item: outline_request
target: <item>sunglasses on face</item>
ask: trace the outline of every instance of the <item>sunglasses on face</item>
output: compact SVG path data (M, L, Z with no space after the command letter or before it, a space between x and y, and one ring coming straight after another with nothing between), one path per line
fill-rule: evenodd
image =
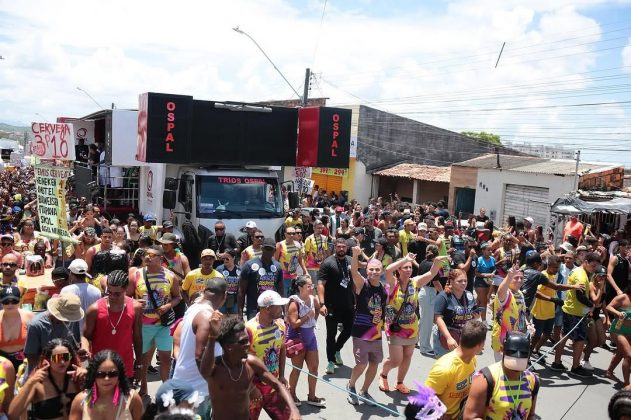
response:
M119 373L116 369L111 371L97 371L95 375L97 379L98 378L100 379L111 378L117 378L119 377Z
M264 236L255 236L256 239L264 239Z
M216 231L223 231L226 229L224 228L215 228Z
M10 299L3 302L3 305L16 305L20 303L19 299Z
M68 352L64 353L60 353L51 355L50 359L52 363L70 362L71 358L71 354Z
M233 345L245 345L249 344L249 340L248 338L244 338L235 342L231 343Z
M16 263L2 263L2 266L5 267L9 267L13 268L17 267L18 264Z
M0 246L4 247L8 247L13 246L13 243L11 242L2 242L1 244L0 242Z

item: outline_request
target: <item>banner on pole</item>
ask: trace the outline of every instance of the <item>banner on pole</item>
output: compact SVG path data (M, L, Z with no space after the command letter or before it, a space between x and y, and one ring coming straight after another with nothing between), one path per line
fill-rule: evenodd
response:
M31 154L42 159L75 160L75 146L73 125L69 123L43 123L33 122L31 125L31 131L29 137L29 148Z
M35 167L35 177L38 211L41 235L53 239L57 239L67 242L77 242L68 231L65 197L65 189L67 181L72 174L72 170L69 168L40 165Z

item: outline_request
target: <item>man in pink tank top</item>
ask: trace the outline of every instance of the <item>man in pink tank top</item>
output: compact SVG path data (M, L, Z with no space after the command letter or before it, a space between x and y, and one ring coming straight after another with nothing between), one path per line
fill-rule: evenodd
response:
M125 364L126 377L139 380L142 363L142 305L130 297L124 296L128 283L128 276L126 272L119 270L114 270L107 277L107 288L105 296L90 306L86 311L84 337L91 342L93 355L106 348L115 351L122 357Z

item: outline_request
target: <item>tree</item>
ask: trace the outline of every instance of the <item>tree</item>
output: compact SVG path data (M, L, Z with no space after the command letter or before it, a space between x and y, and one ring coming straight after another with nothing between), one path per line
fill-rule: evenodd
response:
M479 132L468 131L464 131L460 133L466 136L488 142L494 144L501 145L500 136L492 133L488 133L483 131Z

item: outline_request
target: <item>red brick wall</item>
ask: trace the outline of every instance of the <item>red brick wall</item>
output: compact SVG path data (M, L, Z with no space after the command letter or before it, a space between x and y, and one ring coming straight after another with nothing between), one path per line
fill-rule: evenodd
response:
M592 173L594 174L587 174L580 177L579 184L579 189L588 190L592 190L609 191L622 189L624 178L624 167L618 167L607 171Z

